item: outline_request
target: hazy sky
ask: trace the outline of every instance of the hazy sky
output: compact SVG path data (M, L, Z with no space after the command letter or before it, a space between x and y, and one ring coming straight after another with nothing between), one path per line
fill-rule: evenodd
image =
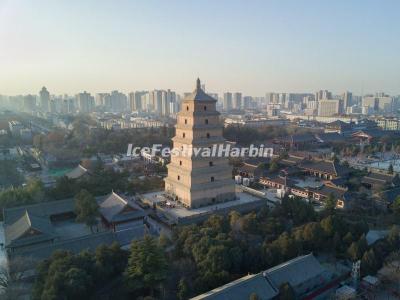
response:
M208 91L240 91L252 95L263 95L268 91L285 92L314 91L318 89L328 89L338 93L348 89L355 93L383 91L393 94L400 94L400 1L337 0L333 1L323 0L312 1L300 0L285 1L225 0L101 1L78 0L40 1L0 0L0 94L37 93L44 84L53 93L75 93L86 90L92 93L117 89L126 92L139 89L170 88L179 92L193 90L197 75L205 82Z

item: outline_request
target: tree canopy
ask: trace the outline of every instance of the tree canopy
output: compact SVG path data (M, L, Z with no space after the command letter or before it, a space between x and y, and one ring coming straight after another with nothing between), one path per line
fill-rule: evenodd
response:
M86 190L81 190L75 197L75 207L76 219L78 222L82 222L86 224L92 231L92 227L98 223L97 218L99 215L99 207L95 199L92 194L91 194Z

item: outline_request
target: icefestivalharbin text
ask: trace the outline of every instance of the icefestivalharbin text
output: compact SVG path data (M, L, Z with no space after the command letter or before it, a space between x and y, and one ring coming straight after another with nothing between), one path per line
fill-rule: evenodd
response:
M194 156L207 157L231 157L235 158L240 157L273 157L273 148L267 148L262 145L256 146L252 144L248 147L237 147L230 144L215 144L211 147L194 147L190 145L184 145L180 148L176 148L164 147L160 144L155 144L151 147L143 147L135 146L132 144L128 144L127 153L127 157L138 157L142 155L149 155L154 156L159 155L162 157L166 157L180 155L190 157Z

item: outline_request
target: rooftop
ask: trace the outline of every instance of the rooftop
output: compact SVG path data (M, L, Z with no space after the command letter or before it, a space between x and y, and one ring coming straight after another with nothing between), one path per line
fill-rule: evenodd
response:
M311 254L307 254L309 255L300 256L276 266L267 270L263 273L274 285L278 287L287 282L294 288L311 279L323 275L326 271L321 265L317 259Z
M5 231L5 245L8 247L16 247L34 243L53 239L55 237L53 229L49 219L47 218L41 218L28 213L25 209L25 213L17 220L13 224L6 226Z
M78 166L69 172L64 175L70 179L76 179L84 175L89 171L81 165L79 164Z
M199 300L203 299L214 300L237 300L250 299L250 295L254 293L257 295L259 300L265 300L272 299L278 295L278 290L270 284L266 278L260 273L258 274L248 275L217 288L198 296L190 299L193 300Z
M119 195L113 192L103 200L100 204L100 211L102 215L108 222L112 222L121 221L126 219L139 218L145 215L144 211L137 205L131 202Z

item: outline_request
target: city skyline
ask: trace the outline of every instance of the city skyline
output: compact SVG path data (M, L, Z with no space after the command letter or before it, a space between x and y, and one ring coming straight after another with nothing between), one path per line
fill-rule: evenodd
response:
M106 91L119 90L125 93L136 90L173 89L180 93L187 92L186 88L197 77L203 78L208 92L240 91L247 95L263 95L267 92L313 92L324 88L339 94L347 90L359 95L378 92L385 92L392 95L400 95L398 71L400 64L398 57L400 43L394 38L400 34L400 29L396 22L396 13L400 7L398 1L386 1L382 3L371 1L339 1L329 4L316 1L299 2L257 1L250 3L235 1L208 1L194 2L176 1L132 2L124 1L117 3L88 1L84 2L20 1L1 1L0 6L0 40L4 41L0 51L0 64L3 68L0 77L0 94L8 95L37 93L42 86L46 86L52 94L74 94L86 90L94 94Z

